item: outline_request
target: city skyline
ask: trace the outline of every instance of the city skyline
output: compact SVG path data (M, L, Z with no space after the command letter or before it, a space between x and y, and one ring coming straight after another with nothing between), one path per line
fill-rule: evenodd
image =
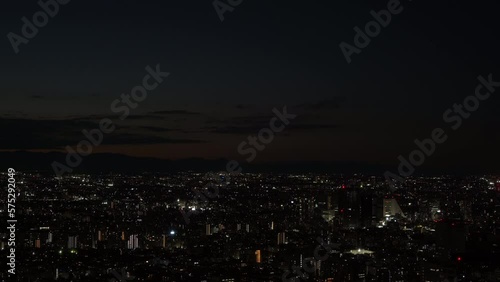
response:
M500 180L499 176L458 177L452 176L410 177L401 185L405 187L393 193L381 175L316 173L243 173L231 176L215 173L207 174L194 172L114 174L73 174L57 178L36 173L14 172L18 187L16 243L17 281L111 281L123 279L133 281L293 281L294 276L301 281L422 281L494 281L500 277L499 259L498 197L500 193ZM0 252L8 251L7 233L0 233ZM218 187L216 197L209 196L214 187ZM8 177L7 173L0 173L1 182ZM202 188L206 184L210 184L209 191ZM0 277L9 278L2 272Z
M0 75L0 168L0 182L5 191L0 198L0 220L7 226L0 233L0 254L6 267L0 274L1 282L112 282L125 281L186 282L500 282L500 110L500 42L498 34L498 2L486 0L478 2L395 0L374 1L220 0L195 1L127 0L33 0L5 2L1 10Z

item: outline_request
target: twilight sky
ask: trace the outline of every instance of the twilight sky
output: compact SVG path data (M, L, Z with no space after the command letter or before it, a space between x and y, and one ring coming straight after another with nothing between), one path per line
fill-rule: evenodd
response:
M459 130L453 131L443 122L442 113L474 92L478 76L491 74L500 82L500 44L495 1L467 3L452 1L400 1L404 12L393 16L390 24L358 55L353 55L351 64L347 63L339 47L341 41L353 44L354 26L362 27L373 19L369 12L386 8L388 1L244 1L220 21L211 1L143 1L135 0L83 1L73 0L60 7L59 13L15 54L6 35L10 32L21 34L22 16L30 18L40 9L36 1L13 1L3 4L0 29L4 39L0 45L1 83L0 124L3 130L0 142L0 150L58 151L67 145L75 146L83 137L80 130L96 128L100 118L109 117L117 122L118 131L104 137L104 143L94 151L174 159L193 157L241 159L236 149L239 143L269 124L273 109L285 106L298 117L256 158L256 162L290 160L348 161L396 164L398 155L408 155L415 147L412 140L427 138L435 127L443 127L450 139L439 147L428 162L438 167L475 165L498 167L500 90L484 101ZM110 108L111 102L141 83L147 65L157 65L171 74L125 121L118 121Z

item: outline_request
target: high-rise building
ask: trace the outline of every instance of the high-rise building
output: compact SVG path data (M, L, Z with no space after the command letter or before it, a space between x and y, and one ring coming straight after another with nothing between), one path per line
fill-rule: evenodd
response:
M78 236L69 236L68 239L68 249L72 249L77 248L77 246Z
M286 237L285 232L280 232L279 234L278 232L277 243L279 245L281 245L286 243Z
M167 244L167 235L163 234L162 237L162 247L165 248L166 248Z
M341 223L344 227L355 228L360 227L361 211L361 203L359 195L359 191L355 189L350 189L344 188L338 192L338 212Z
M374 194L369 191L364 191L362 190L360 194L360 202L359 200L360 208L360 227L367 227L374 226L377 222L377 202L380 202Z
M132 235L129 237L128 244L128 249L134 250L135 249L139 248L138 237L138 235Z

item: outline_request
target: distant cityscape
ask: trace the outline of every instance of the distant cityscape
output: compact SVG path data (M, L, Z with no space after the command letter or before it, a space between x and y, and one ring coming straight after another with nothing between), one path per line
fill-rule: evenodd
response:
M209 180L200 172L122 174L73 174L60 177L34 172L16 172L16 276L19 281L388 281L500 281L500 177L491 175L473 176L415 176L406 178L393 192L382 175L305 173L301 174L269 173L241 173L228 180L221 173L215 188L219 189L218 197L202 200L199 196ZM1 234L0 250L5 258L8 254L9 232L4 229ZM2 197L1 213L3 222L7 221L7 197ZM4 171L0 177L5 184L9 175ZM7 280L9 272L1 272L0 279ZM189 222L182 216L191 211Z
M36 0L3 2L0 31L3 36L0 117L0 181L2 188L0 200L0 254L2 258L1 282L500 282L500 110L500 72L499 1L431 1L395 0L373 1L261 1L237 0L177 1L106 1Z

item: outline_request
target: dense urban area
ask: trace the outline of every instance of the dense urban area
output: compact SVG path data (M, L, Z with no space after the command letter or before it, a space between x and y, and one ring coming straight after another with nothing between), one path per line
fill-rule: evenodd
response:
M242 173L237 175L211 174L188 172L164 174L75 174L57 178L50 174L16 173L17 213L16 268L19 281L411 281L500 281L500 178L495 176L455 176L409 177L394 190L389 187L382 175ZM4 229L0 234L2 257L7 257L9 233ZM7 197L2 197L2 221L6 222ZM3 173L0 178L6 181L8 173ZM8 273L3 272L0 277L6 280Z

